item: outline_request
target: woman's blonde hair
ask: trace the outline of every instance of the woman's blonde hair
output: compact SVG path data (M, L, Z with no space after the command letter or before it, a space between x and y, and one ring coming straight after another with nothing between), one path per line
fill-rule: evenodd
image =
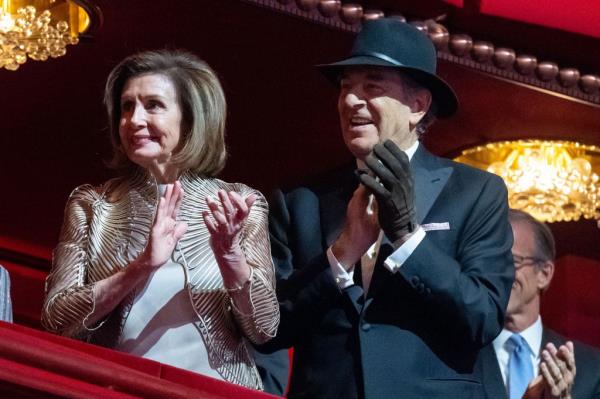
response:
M128 80L134 77L147 74L160 74L169 78L175 88L182 115L181 135L178 149L172 160L180 171L190 170L207 177L215 176L224 168L227 155L224 139L225 133L226 105L225 97L220 83L215 73L206 63L191 53L179 50L157 50L137 53L124 59L110 72L105 86L104 103L107 111L113 155L110 166L120 169L132 168L133 164L127 157L120 142L119 128L121 113L121 93Z

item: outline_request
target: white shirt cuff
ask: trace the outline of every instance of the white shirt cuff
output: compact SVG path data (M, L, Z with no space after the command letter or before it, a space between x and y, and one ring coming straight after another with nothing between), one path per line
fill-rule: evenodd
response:
M420 226L419 226L412 236L396 250L384 261L384 265L391 273L396 273L425 237L426 234L424 229Z
M340 289L344 289L350 286L354 285L353 277L354 271L354 267L350 271L346 271L345 267L341 264L338 261L334 255L330 247L326 251L328 261L330 265L332 272L333 277L336 283Z

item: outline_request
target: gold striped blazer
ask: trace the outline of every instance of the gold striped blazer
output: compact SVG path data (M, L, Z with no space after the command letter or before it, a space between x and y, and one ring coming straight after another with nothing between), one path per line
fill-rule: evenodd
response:
M275 292L274 268L271 257L268 230L268 206L262 194L242 184L225 182L212 178L203 178L187 171L180 178L184 194L178 219L187 222L189 228L173 252L172 259L184 266L188 292L198 319L195 323L206 346L210 365L227 381L251 388L262 389L262 384L253 360L248 350L246 339L256 343L263 343L275 335L279 321L279 310ZM54 251L52 269L46 281L46 296L42 314L42 323L49 331L109 347L116 345L135 295L135 290L105 319L93 326L86 325L86 319L94 310L93 288L95 283L123 269L141 253L145 247L157 207L159 195L157 182L147 173L139 171L132 175L110 180L100 187L85 185L76 188L69 197L59 241ZM216 196L219 189L238 192L244 197L252 193L258 195L242 230L241 247L252 270L247 299L251 305L252 313L244 315L236 308L224 287L220 272L209 243L210 235L202 219L202 212L208 209L204 198L209 195Z

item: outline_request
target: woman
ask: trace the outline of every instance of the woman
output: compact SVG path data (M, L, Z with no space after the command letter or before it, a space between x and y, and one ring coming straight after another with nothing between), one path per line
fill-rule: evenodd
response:
M86 185L75 188L68 201L59 243L54 252L53 268L47 280L42 322L51 331L124 351L256 389L263 388L244 338L254 343L262 343L275 335L279 319L267 226L267 204L260 193L242 184L229 184L213 177L224 168L226 155L224 136L226 106L223 91L216 76L207 64L190 54L178 51L149 51L128 57L113 69L106 84L105 99L114 154L112 164L123 171L122 177L110 180L100 187Z

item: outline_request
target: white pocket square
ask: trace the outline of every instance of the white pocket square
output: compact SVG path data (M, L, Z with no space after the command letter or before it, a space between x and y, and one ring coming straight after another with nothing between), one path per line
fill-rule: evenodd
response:
M438 223L432 223L422 224L421 227L422 227L424 231L445 230L450 230L450 227L449 222L442 222Z

